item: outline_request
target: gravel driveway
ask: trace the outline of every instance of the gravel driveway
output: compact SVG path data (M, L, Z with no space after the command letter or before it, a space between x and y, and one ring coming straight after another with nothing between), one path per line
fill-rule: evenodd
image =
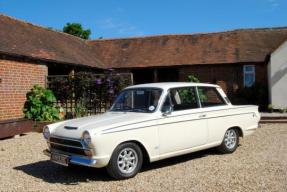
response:
M120 181L111 181L104 169L92 169L81 167L70 169L49 162L47 157L42 154L42 150L46 148L46 144L41 134L35 133L31 133L16 139L12 139L0 140L0 191L96 191L207 191L287 191L287 124L265 124L253 135L245 138L241 140L240 145L236 152L230 155L220 155L214 150L208 150L174 158L169 159L144 166L143 171L133 178L128 180Z

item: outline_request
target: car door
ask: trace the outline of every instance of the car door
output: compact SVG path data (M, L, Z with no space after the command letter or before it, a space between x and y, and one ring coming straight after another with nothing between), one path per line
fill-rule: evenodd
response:
M220 88L214 87L202 86L200 86L196 89L198 89L198 93L202 109L202 112L206 115L209 135L208 138L208 143L212 143L216 142L221 141L225 133L228 126L237 123L233 120L236 120L232 115L229 110L230 108L228 104L229 100L225 99L226 95L224 93Z
M163 116L158 120L159 139L160 149L160 155L176 152L182 150L187 149L198 146L203 145L207 142L208 132L207 125L207 121L201 111L195 87L183 87L179 88L170 89L166 97L162 107ZM169 111L172 106L172 112Z

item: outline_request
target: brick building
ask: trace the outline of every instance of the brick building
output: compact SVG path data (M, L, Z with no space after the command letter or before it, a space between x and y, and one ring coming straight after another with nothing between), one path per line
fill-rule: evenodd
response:
M253 85L256 81L267 85L267 64L271 53L283 42L287 39L287 28L246 29L215 33L176 35L164 35L145 37L115 39L85 40L63 33L54 31L2 15L0 15L0 121L14 120L23 118L22 109L25 99L26 92L31 89L34 84L45 85L46 75L53 75L68 74L72 71L88 71L101 72L108 68L113 68L120 72L133 72L134 82L139 83L169 81L186 81L188 75L193 75L199 78L201 82L219 83L231 97L238 88Z
M248 29L214 33L179 35L166 35L132 38L88 41L93 46L94 52L100 60L116 69L130 71L134 73L134 81L137 83L143 83L157 81L186 81L188 75L193 75L199 78L201 82L219 83L230 96L239 88L246 86L250 86L256 82L267 84L267 64L271 53L283 42L287 39L287 28L272 28L268 29ZM254 70L251 72L243 71L247 69Z
M36 65L29 62L17 61L2 59L0 61L1 76L0 95L1 95L0 100L0 120L12 119L17 118L23 118L22 108L26 99L26 93L36 84L44 86L45 84L45 78L48 74L48 70L47 66L43 65Z
M95 58L86 42L76 37L62 33L56 32L24 22L2 15L0 15L0 100L0 125L2 120L13 120L23 118L22 108L26 99L26 93L36 84L44 86L48 74L52 75L63 74L69 74L72 70L77 71L90 70L100 72L104 66L102 62Z

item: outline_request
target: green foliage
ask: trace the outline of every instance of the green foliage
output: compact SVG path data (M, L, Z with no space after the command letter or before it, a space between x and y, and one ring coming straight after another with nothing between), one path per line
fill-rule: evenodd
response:
M76 104L75 111L75 115L77 118L86 116L87 114L87 109L85 103L83 99L79 99L81 100Z
M194 75L190 75L187 77L187 81L190 82L196 83L200 83L199 79L195 76ZM198 92L199 98L201 102L205 102L207 98L206 98L205 94L204 94L202 89L198 89Z
M198 82L200 82L198 78L192 75L189 75L188 78L188 82L200 83Z
M194 89L190 88L185 88L187 89L179 89L178 92L180 96L180 97L184 103L189 104L193 104L197 102L196 97L196 95Z
M268 110L272 110L273 108L272 104L268 104L267 108Z
M64 26L63 31L63 32L79 37L83 39L89 39L89 38L91 34L91 30L89 29L85 30L83 29L81 24L79 23L68 23Z
M198 88L198 94L200 102L202 103L207 101L207 97L205 92L204 94L204 90L202 88Z
M27 99L25 103L23 111L25 115L26 118L31 119L37 121L51 121L58 120L59 118L59 108L55 105L56 99L52 91L44 88L37 85L35 85L31 90L31 91L27 93L26 97Z

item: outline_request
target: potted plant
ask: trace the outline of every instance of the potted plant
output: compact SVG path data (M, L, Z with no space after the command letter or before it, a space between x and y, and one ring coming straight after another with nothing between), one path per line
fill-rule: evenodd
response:
M26 118L34 121L34 125L33 126L34 130L38 131L38 132L42 131L43 126L45 125L61 119L62 118L63 118L62 112L64 111L56 104L56 98L51 90L42 87L37 85L35 85L31 90L31 91L27 93L26 97L27 99L24 105L24 107L23 111L25 115Z

